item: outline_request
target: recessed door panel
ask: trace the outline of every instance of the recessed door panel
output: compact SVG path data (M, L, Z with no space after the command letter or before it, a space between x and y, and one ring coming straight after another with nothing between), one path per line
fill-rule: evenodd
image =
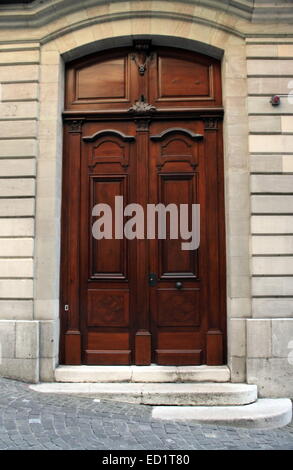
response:
M153 55L153 59L150 63L150 79L152 83L151 90L151 103L158 107L168 107L173 108L182 107L221 106L221 82L219 61L209 58L200 54L196 54L185 51L172 51L172 49L161 48Z
M167 172L167 165L164 173L159 172L158 176L159 180L159 198L158 203L163 205L166 209L166 218L162 213L162 225L166 222L166 239L159 240L160 278L169 279L180 276L185 278L197 276L197 252L194 250L183 250L182 247L184 240L181 236L182 230L188 234L190 230L191 214L191 210L192 204L196 204L197 198L197 183L198 173L181 173ZM186 224L183 216L185 215L182 206L186 206ZM181 225L180 222L180 215L181 217Z
M159 81L159 99L173 98L177 99L180 97L188 98L201 97L212 97L213 90L211 89L212 71L211 66L190 61L178 58L160 56L158 59Z
M128 241L125 239L118 239L114 237L115 233L115 196L122 197L127 205L127 190L128 182L127 175L113 176L106 175L96 176L90 175L90 206L91 210L100 203L108 206L109 214L111 213L111 217L107 225L107 213L101 212L105 219L105 224L100 227L100 231L105 233L105 238L99 239L94 238L93 234L90 234L90 279L94 280L97 279L127 279L128 264ZM95 223L98 223L99 217L92 216L90 219L90 227L95 231Z
M91 65L78 69L76 73L76 100L96 100L122 98L126 98L127 94L126 83L126 74L127 60L124 56L120 58L106 60L96 64Z

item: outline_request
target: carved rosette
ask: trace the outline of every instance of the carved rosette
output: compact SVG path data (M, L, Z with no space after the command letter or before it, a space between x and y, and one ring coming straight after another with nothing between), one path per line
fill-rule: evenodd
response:
M144 99L141 99L137 101L136 100L135 104L130 107L128 111L130 113L141 115L152 113L157 111L157 108L154 106L144 101Z

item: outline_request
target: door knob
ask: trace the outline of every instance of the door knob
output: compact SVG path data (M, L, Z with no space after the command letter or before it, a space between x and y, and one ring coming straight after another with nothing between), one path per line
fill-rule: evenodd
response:
M180 281L176 282L175 287L176 285L176 289L180 290L183 286L182 282L178 282Z

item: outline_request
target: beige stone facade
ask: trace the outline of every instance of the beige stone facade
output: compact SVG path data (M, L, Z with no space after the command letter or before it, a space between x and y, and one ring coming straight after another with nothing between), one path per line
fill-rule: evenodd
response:
M257 2L254 10L251 2L179 1L114 1L88 0L81 2L54 0L32 3L28 8L0 6L0 238L0 337L2 353L0 374L30 382L53 381L59 350L59 294L62 149L62 121L64 74L64 62L92 52L130 44L135 37L152 38L154 44L182 47L222 59L223 101L225 110L224 133L227 253L228 359L233 381L258 384L261 396L293 396L293 360L289 358L293 343L293 97L283 96L279 107L273 107L269 101L273 94L289 94L293 89L293 7L280 5L280 9Z

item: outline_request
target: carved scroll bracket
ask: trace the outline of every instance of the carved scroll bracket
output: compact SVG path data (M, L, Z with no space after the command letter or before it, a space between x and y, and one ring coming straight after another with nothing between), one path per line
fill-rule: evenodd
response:
M148 118L141 117L141 118L134 119L137 127L137 131L140 132L148 132L149 128L149 127L151 120Z
M150 53L151 41L149 40L135 40L134 42L134 46L137 52L137 53L132 53L131 58L135 63L137 66L140 75L143 76L145 73L147 69L147 65L149 61L153 59L153 54ZM144 63L139 63L138 59L138 55L143 53L145 57Z
M78 120L73 120L68 122L69 124L69 133L76 134L78 134L82 132L82 125L84 121L80 119Z
M209 117L204 119L205 126L205 130L218 130L218 119L214 117Z

